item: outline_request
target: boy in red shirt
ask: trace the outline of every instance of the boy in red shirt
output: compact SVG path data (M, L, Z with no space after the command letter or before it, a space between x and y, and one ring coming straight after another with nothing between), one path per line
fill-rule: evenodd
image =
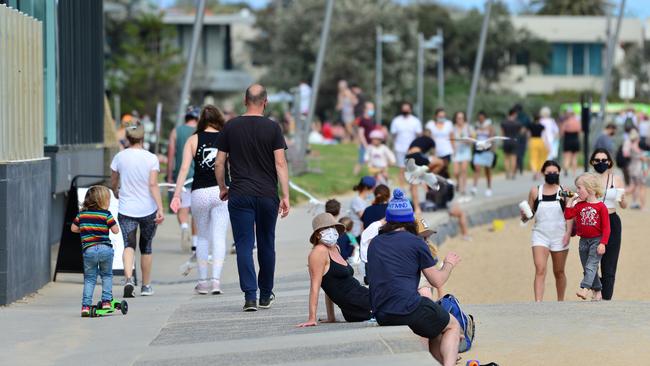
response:
M577 196L572 197L568 202L564 214L567 220L574 218L578 236L580 237L579 246L579 252L584 276L576 295L585 300L592 290L592 300L598 301L602 299L601 291L602 287L600 280L597 274L600 260L606 249L610 233L609 215L606 205L597 198L604 195L599 177L592 173L584 173L577 178L575 182L577 187Z

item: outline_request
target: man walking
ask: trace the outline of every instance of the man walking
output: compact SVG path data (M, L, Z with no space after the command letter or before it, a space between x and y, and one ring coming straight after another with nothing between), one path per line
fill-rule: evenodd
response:
M221 199L228 200L228 206L235 243L240 286L245 295L244 311L257 311L257 290L260 289L259 308L269 309L274 299L273 289L275 260L275 229L278 212L283 219L288 215L290 207L289 201L288 170L285 154L287 147L279 125L275 122L263 116L267 101L267 93L263 85L255 84L246 89L245 99L246 113L229 121L220 134L217 144L218 149L215 172L219 186ZM225 184L225 159L229 158L231 182L229 189ZM253 251L256 238L259 269L259 275L256 279ZM278 199L278 179L281 187L282 197Z
M401 106L401 114L395 117L392 121L390 127L390 132L393 137L394 145L394 151L397 159L397 164L400 169L400 172L398 177L399 185L403 187L406 183L404 179L405 163L405 157L411 143L414 139L422 134L423 130L421 121L418 118L411 114L412 110L411 104L407 102L403 102Z

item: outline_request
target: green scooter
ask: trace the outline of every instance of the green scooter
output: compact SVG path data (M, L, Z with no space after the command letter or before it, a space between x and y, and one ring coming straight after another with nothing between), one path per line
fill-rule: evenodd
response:
M111 304L110 309L102 309L101 302L100 300L97 305L92 305L90 309L90 317L99 317L107 315L113 313L117 310L121 311L122 315L126 315L128 311L128 303L124 300L120 301L113 299L110 304Z

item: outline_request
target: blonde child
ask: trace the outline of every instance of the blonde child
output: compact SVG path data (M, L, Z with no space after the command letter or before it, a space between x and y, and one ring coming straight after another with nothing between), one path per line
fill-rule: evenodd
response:
M345 227L345 233L338 242L340 248L341 256L349 262L352 262L355 255L358 259L358 243L356 237L352 234L353 224L353 220L349 217L346 216L341 218L338 222Z
M396 159L395 155L384 143L384 133L380 130L373 130L369 135L371 142L366 149L364 160L368 165L369 173L375 177L379 182L388 182L388 167L396 164Z
M102 279L101 309L111 309L112 291L112 268L114 251L109 236L109 231L118 234L119 228L114 218L108 210L110 202L110 190L103 186L91 186L87 192L81 210L74 220L71 226L71 231L80 234L84 267L84 283L81 316L86 317L90 316L90 309L92 302L93 295L98 273Z
M416 218L418 235L425 241L433 258L435 263L439 262L437 246L431 242L430 237L436 231L431 230L427 222L422 218ZM418 287L418 291L421 296L427 297L435 301L443 296L444 292L442 286L436 287L437 298L434 298L433 290L434 286L430 284L423 274Z
M597 273L601 257L605 253L610 233L610 227L608 210L604 203L597 198L603 195L602 183L598 176L592 173L585 173L576 178L577 194L568 201L564 214L567 220L575 218L577 234L580 238L579 245L579 253L583 269L583 279L580 284L580 288L575 295L585 300L591 291L593 301L600 301L602 297L601 293L602 285Z

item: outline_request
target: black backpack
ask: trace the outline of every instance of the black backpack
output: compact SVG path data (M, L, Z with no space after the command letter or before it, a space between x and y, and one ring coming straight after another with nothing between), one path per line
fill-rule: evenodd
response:
M629 157L625 157L623 153L623 144L620 145L616 152L615 158L616 164L619 168L624 169L629 165L630 159Z

